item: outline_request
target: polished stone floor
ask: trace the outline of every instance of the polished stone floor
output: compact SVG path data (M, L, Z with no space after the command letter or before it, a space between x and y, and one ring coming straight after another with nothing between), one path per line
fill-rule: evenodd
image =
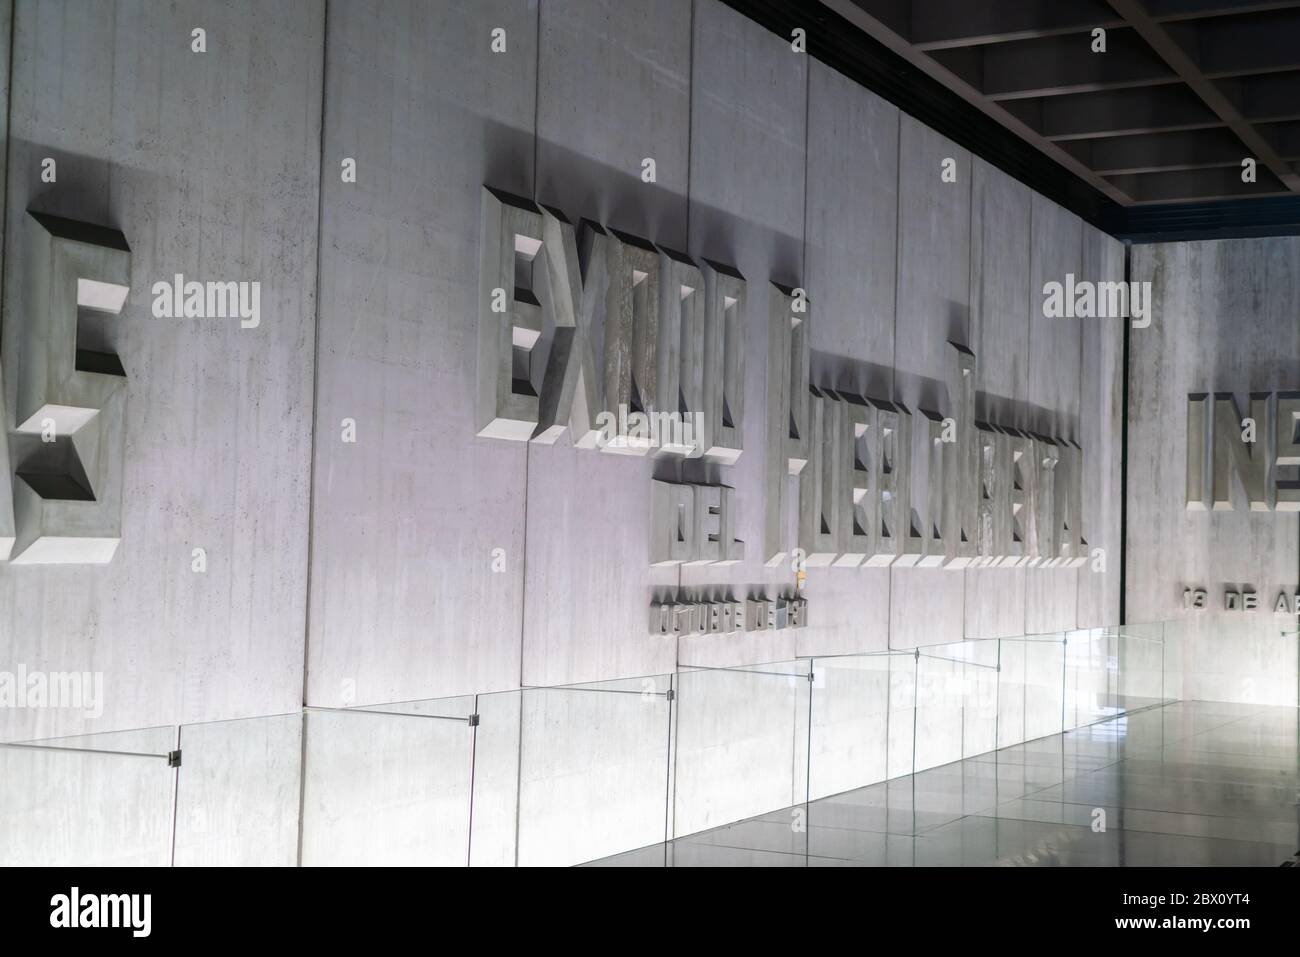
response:
M1300 709L1205 702L1177 702L1023 744L594 862L599 865L646 866L1242 866L1277 866L1295 856L1300 845Z

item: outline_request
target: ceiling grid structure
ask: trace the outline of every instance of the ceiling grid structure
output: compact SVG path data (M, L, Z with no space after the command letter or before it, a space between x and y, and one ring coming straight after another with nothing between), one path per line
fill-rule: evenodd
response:
M977 5L955 0L824 0L825 4L1123 206L1285 196L1300 193L1300 2L1251 0L990 0ZM1254 177L1243 176L1243 160L1254 160Z

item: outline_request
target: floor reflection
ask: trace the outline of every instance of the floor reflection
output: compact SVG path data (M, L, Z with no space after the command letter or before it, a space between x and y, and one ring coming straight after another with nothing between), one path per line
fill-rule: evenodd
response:
M1143 711L707 831L596 861L592 865L634 866L1277 866L1296 855L1300 842L1300 709L1205 702L1181 702Z

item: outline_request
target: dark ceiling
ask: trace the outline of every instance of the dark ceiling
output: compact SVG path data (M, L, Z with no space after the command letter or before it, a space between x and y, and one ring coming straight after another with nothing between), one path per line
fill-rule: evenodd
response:
M824 4L937 79L1121 205L1282 196L1300 192L1300 3L1271 0L823 0ZM1106 53L1092 52L1094 29L1105 29ZM1242 160L1256 161L1255 182L1243 182Z
M1117 237L1136 242L1236 236L1300 235L1300 1L1262 0L723 0L786 39L796 27L807 33L807 52L1023 182ZM1106 30L1106 53L1092 53L1093 29ZM1242 160L1255 160L1255 182L1242 181Z

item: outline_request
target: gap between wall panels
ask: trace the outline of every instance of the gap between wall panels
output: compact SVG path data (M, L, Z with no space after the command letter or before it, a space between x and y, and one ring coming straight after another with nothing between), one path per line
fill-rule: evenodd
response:
M1130 343L1131 323L1126 320L1123 324L1123 338L1121 371L1122 383L1120 455L1121 460L1120 495L1119 622L1121 626L1127 624L1127 574L1128 552L1128 445L1129 427L1128 423L1129 393ZM1131 244L1124 243L1124 280L1127 284L1131 279Z

